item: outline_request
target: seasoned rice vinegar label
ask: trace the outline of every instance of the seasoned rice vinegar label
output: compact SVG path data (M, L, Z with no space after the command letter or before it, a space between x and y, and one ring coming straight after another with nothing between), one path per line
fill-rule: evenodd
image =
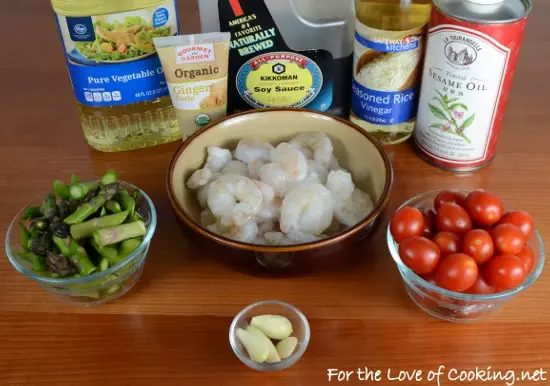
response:
M423 52L424 38L424 27L406 31L384 31L371 28L356 20L351 111L360 119L375 125L393 126L415 118Z
M419 147L437 159L467 164L485 159L490 146L490 138L498 111L497 107L508 65L510 50L489 36L473 29L447 24L443 24L430 29L415 135L415 140Z

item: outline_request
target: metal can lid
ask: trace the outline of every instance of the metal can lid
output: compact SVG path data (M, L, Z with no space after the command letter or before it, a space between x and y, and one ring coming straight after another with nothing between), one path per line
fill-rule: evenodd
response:
M478 24L502 24L513 23L519 20L526 18L532 8L531 0L433 0L434 6L439 9L442 13L462 21L470 22Z
M503 2L505 0L465 0L471 3L473 3L483 5L493 5L498 4Z

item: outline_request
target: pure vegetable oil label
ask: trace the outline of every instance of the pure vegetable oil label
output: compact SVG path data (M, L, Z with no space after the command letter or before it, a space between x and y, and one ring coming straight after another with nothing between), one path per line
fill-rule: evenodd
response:
M417 106L424 41L424 27L405 31L383 31L366 26L357 20L356 24L351 107L352 113L360 119L372 124L386 126L397 125L415 118Z
M264 0L218 0L221 31L231 32L230 54L228 113L232 113L253 108L300 107L326 112L333 104L340 105L342 101L333 101L333 74L343 63L336 63L328 50L318 49L299 51L291 50L285 41Z
M67 64L73 87L77 100L84 105L99 107L131 104L154 99L168 95L168 90L162 68L153 44L153 38L178 35L178 24L174 1L170 0L161 5L134 11L103 15L75 17L56 15L65 50Z

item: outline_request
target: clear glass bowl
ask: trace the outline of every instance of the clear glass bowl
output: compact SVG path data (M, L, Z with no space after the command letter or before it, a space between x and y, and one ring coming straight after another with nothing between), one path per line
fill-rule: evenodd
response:
M147 226L147 232L138 248L124 261L102 272L94 273L89 276L74 278L51 278L42 276L34 271L30 263L18 256L22 249L20 243L20 234L18 225L21 220L26 209L33 206L40 206L45 194L33 200L19 212L9 226L5 242L8 259L16 270L35 281L41 287L55 295L64 302L69 304L89 306L103 304L118 298L127 292L137 281L142 271L152 237L155 231L157 220L156 210L152 201L141 189L136 205L136 209ZM121 186L128 189L130 193L138 189L133 185L121 181Z
M232 348L237 357L247 366L252 369L265 372L272 372L285 370L296 363L302 356L306 350L310 339L310 327L307 319L303 313L295 307L289 304L279 301L261 301L248 306L239 313L234 319L231 325L229 333L229 340ZM292 324L293 330L292 336L298 338L298 343L293 354L289 357L277 363L259 363L252 360L244 347L237 337L236 332L238 328L246 329L252 317L266 314L279 315L288 318Z
M534 236L529 240L528 244L533 250L535 254L535 262L532 270L521 285L514 289L499 293L484 295L474 295L450 291L436 286L428 282L408 268L400 259L398 251L398 245L393 238L388 224L387 233L387 241L389 250L399 270L409 296L419 307L431 315L444 320L454 322L471 322L486 318L491 312L500 308L506 303L535 282L543 270L545 258L545 251L542 238L538 230L535 230ZM433 202L439 191L434 191L417 195L404 203L399 207L410 206L434 210ZM515 209L507 207L505 202L505 210Z

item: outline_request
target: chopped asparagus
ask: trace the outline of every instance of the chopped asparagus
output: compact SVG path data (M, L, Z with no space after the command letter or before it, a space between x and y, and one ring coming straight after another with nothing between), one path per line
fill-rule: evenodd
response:
M107 258L103 258L100 263L100 271L104 271L108 269L109 265L109 260Z
M21 245L23 249L26 253L30 251L29 246L29 241L31 236L29 232L23 223L19 223L20 229L20 239Z
M109 171L103 175L100 180L101 185L103 186L108 185L114 183L118 180L117 174L113 171Z
M140 189L136 189L132 194L132 199L133 197L136 202L137 202L141 195L140 191L138 190Z
M48 271L56 274L61 277L65 277L70 276L78 272L77 271L65 256L54 253L49 253L45 259L45 263Z
M92 273L97 270L97 267L92 263L87 254L84 248L77 243L73 240L71 240L71 250L76 250L69 258L73 264L78 270L80 274L86 276Z
M110 212L113 213L118 213L122 211L122 209L120 205L117 201L113 200L110 200L106 202L104 207Z
M54 180L52 186L54 194L62 199L69 199L70 197L70 189L69 185L66 184L59 180Z
M80 182L80 178L75 174L72 174L70 179L70 183L71 185L78 184Z
M49 226L48 220L44 218L36 218L38 219L33 220L31 224L30 225L30 231L32 232L36 232L40 233L44 232L48 230Z
M32 262L33 268L36 271L45 271L46 269L45 261L44 256L41 256L36 254L32 252L26 252L25 254L26 258Z
M121 290L121 288L120 284L115 284L115 285L105 290L104 293L106 295L113 295Z
M26 209L23 215L23 220L31 220L42 216L42 212L40 207L35 207L30 207Z
M94 232L93 236L95 241L99 247L103 247L107 245L115 244L128 239L139 237L145 235L146 231L146 227L143 221L139 220L131 223L123 224L114 227L106 228L101 229Z
M78 184L75 184L70 187L70 198L78 200L84 199L85 195L83 188Z
M135 210L135 206L136 202L130 195L126 189L120 191L117 195L117 200L120 204L123 210L127 210L129 213L129 217L132 218Z
M100 195L91 200L90 202L85 203L78 207L76 211L66 218L64 220L65 223L70 225L77 224L81 223L88 217L94 213L98 210L103 206L105 202L105 198Z
M41 208L41 212L45 218L50 218L54 217L57 213L57 209L55 197L53 194L48 194L47 196L42 203Z
M100 194L105 196L106 201L112 200L119 192L120 190L120 184L117 182L103 186L103 188L100 192Z
M52 248L52 241L47 234L42 234L31 238L28 243L28 246L31 252L37 255L45 256Z
M124 240L121 244L119 250L119 256L125 258L131 254L139 247L142 242L142 237L137 237L139 238L135 238Z
M128 213L127 211L114 214L96 218L79 224L75 224L70 227L70 231L73 238L77 240L83 239L92 236L95 231L99 229L117 226L121 224L126 220Z
M78 244L73 242L71 237L61 238L54 235L52 239L54 243L57 247L63 256L68 257L72 256L76 251L79 246Z
M96 242L92 239L90 243L94 248L102 257L106 258L108 262L112 264L116 264L118 261L117 262L118 253L117 249L115 247L109 246L99 247Z
M95 190L98 186L98 182L82 182L75 184L71 185L70 190L70 197L74 199L78 199L80 200L85 198L90 192Z
M100 217L102 217L106 215L107 214L107 210L106 210L105 206L102 206L100 212Z

